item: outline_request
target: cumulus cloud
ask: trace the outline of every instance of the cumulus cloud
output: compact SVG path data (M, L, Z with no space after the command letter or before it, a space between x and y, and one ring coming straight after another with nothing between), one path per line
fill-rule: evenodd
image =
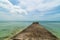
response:
M20 2L20 4L18 4L26 8L26 10L31 11L36 9L42 11L44 11L52 9L52 8L57 6L60 5L60 0L50 0L48 3L48 0L19 0Z
M4 8L10 11L9 12L9 13L14 14L18 15L17 14L17 13L22 14L22 13L27 14L26 10L21 9L19 6L15 6L10 2L7 0L1 0L0 3L0 7Z
M60 0L15 0L20 3L17 3L17 5L11 3L11 1L8 0L0 0L0 8L1 8L0 10L0 14L1 12L4 12L0 15L0 19L2 17L10 20L11 19L11 20L15 20L18 19L18 20L23 20L26 19L26 20L29 19L29 20L36 20L37 19L37 20L49 20L49 19L57 18L58 16L60 16L60 14L57 13L58 11L56 12L56 14L54 14L55 13L54 10L57 7L60 5ZM53 16L52 14L54 14L54 17ZM3 8L4 10L1 10ZM51 14L51 15L48 15L48 14ZM4 17L3 15L5 15ZM4 11L4 10L6 10ZM14 0L13 1L14 1ZM56 11L56 10L55 11ZM1 16L2 15L2 16ZM50 16L51 16L51 17ZM10 19L9 18L10 18Z
M41 17L42 16L43 16L47 14L46 12L50 10L52 10L56 7L60 5L60 0L17 0L21 3L18 4L18 6L22 6L20 7L30 12L34 11L32 10L37 10L41 12L39 13ZM48 14L50 14L49 12Z
M0 19L3 20L14 20L18 19L16 20L20 19L19 20L24 18L24 15L27 15L27 11L23 9L20 8L20 6L13 5L12 3L7 0L0 0Z

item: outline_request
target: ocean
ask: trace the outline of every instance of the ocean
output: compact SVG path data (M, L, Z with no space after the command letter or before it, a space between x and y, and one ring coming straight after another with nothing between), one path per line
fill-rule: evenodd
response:
M19 30L22 30L26 28L33 23L30 21L22 21L24 22L16 21L1 21L0 24L0 39L2 40L9 37L15 33ZM60 38L60 21L39 21L40 26L41 25L53 34L59 38Z

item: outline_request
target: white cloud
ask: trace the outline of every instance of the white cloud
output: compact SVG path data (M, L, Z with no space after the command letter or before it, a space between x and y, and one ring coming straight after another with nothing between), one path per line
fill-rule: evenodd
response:
M13 5L11 2L9 2L9 0L0 0L0 7L2 7L6 9L9 11L9 14L11 14L11 16L5 14L4 11L3 11L4 14L2 14L2 16L0 15L2 17L9 20L11 19L11 20L14 20L14 19L24 19L24 18L27 18L28 19L29 17L26 16L23 16L23 13L24 15L28 15L28 12L34 11L33 10L37 10L41 12L39 13L40 15L36 15L36 13L32 16L34 19L41 19L41 20L45 20L45 18L48 19L51 18L52 16L51 17L49 16L47 17L47 16L45 17L46 14L49 14L47 13L48 10L52 10L54 8L60 5L60 0L19 0L20 2L18 5ZM60 16L58 14L55 14L55 16L52 19L55 17L56 18L57 16ZM21 9L24 8L24 9ZM16 0L17 1L17 0ZM30 16L30 15L29 15ZM55 16L56 16L56 17Z
M11 11L10 9L10 13L14 14L12 15L17 14L15 15L19 14L18 15L24 14L27 15L27 11L22 9L18 6L14 6L14 7Z
M10 11L9 12L9 13L14 14L18 15L17 14L17 13L22 14L24 11L24 15L25 13L27 16L27 11L22 9L18 6L16 6L12 4L7 0L4 0L0 1L0 7L2 7Z
M17 6L26 7L24 8L28 11L39 10L41 12L40 15L41 16L43 16L47 13L43 13L46 11L51 10L56 7L60 5L60 0L19 0L20 2L21 3Z
M11 20L9 21L14 20L23 20L24 16L22 15L9 15L3 12L0 12L0 20ZM10 13L9 12L9 14L10 14Z
M55 21L53 20L57 21L56 20L60 19L60 13L56 13L58 14L50 15L49 15L41 17L41 19L46 20L53 21L51 20ZM57 19L57 18L58 18L59 19Z
M18 19L16 20L21 19L21 20L25 17L22 15L27 15L27 11L23 9L20 8L20 6L17 6L12 4L7 0L0 0L0 7L8 10L9 11L5 13L5 11L0 11L0 19L9 20L14 20ZM9 15L8 16L8 14L9 14Z
M60 17L60 13L56 13L58 14L50 15L49 18L53 18L51 19L56 18Z
M41 11L44 11L52 9L52 8L57 6L60 5L60 0L51 0L50 2L46 2L49 0L19 0L20 2L19 6L20 5L26 7L26 10L31 11L37 9Z

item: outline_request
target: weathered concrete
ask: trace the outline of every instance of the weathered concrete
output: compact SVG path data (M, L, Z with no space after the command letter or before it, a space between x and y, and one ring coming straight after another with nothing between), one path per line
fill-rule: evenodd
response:
M32 24L28 27L13 37L12 36L12 40L56 40L59 39L47 30L44 28L43 29L43 25L42 27L38 22L33 22L33 24Z

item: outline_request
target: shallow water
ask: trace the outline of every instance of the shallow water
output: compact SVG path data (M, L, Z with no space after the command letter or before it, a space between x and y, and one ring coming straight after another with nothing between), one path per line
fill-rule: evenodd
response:
M60 37L60 22L58 21L59 22L53 21L49 21L51 22L41 22L40 24L44 26L42 27L44 27L48 30L53 34L57 36L59 39Z
M0 22L0 38L8 37L12 34L10 33L14 33L16 29L17 30L19 30L17 29L22 30L32 24L32 22L16 22L18 21L14 22L9 21L11 22L9 22L5 21L7 22ZM55 35L60 38L60 22L53 22L49 21L51 22L43 21L45 22L39 22L42 26L43 24L43 28L44 27Z

